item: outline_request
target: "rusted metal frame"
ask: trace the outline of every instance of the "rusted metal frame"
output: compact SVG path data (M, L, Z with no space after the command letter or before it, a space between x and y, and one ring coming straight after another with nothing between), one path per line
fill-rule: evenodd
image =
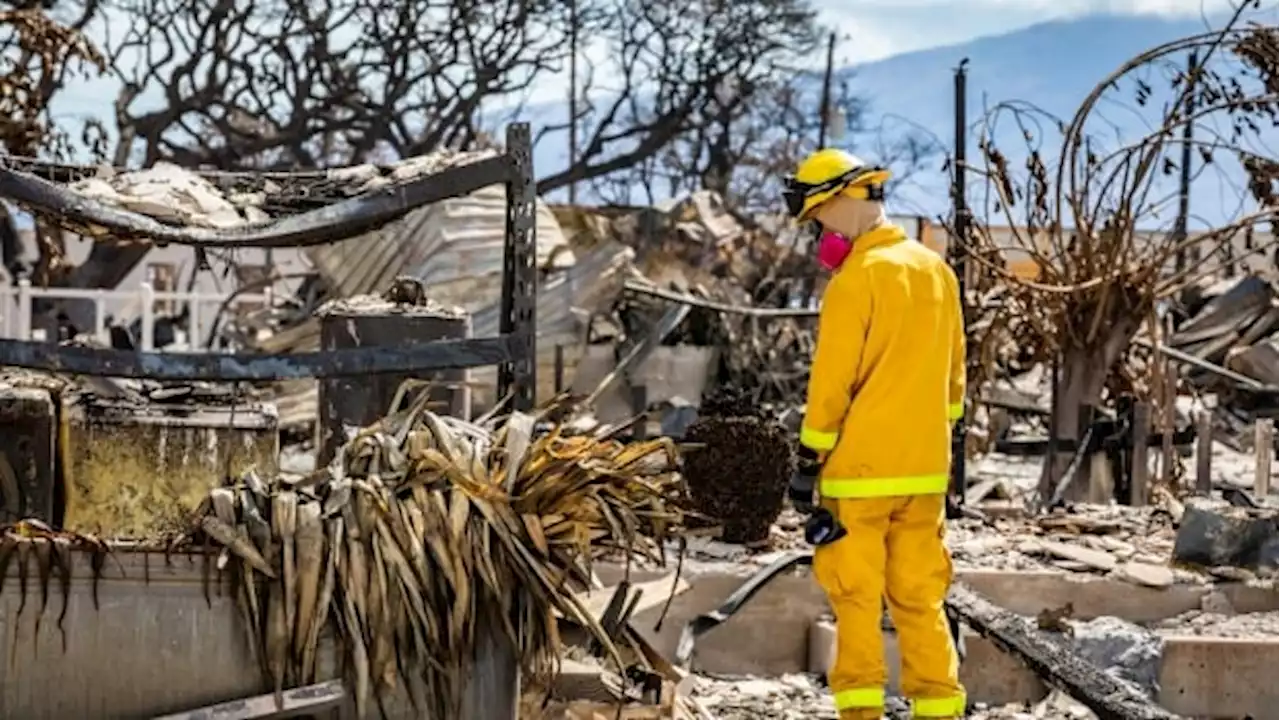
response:
M0 365L79 375L172 381L246 381L253 382L295 379L320 378L472 368L509 362L515 355L513 338L499 337L444 341L404 348L385 347L359 348L305 353L240 355L216 353L156 353L55 346L47 343L7 340L0 340Z
M511 340L512 359L499 367L497 397L512 396L512 409L519 411L533 410L537 390L536 317L537 278L536 249L536 188L533 173L532 145L530 127L526 122L508 125L506 140L506 152L515 169L507 183L507 207L501 302L500 335Z
M156 244L177 244L201 247L262 248L314 246L352 238L392 222L416 208L450 198L461 197L486 186L511 181L520 174L515 168L514 157L509 154L450 168L400 184L266 223L233 228L213 229L168 225L142 214L107 205L30 174L12 170L0 164L0 196L39 212L68 219L76 225L106 228L117 239L144 239Z
M281 220L273 227L314 226L320 216L337 217L340 226L344 216L395 211L392 220L419 205L461 195L506 180L508 200L500 337L445 341L409 348L364 348L277 355L232 355L216 353L155 353L54 346L47 343L0 339L0 365L79 375L174 381L267 381L429 371L499 365L500 396L515 387L515 408L532 410L536 389L536 190L533 177L531 131L526 122L508 127L508 154L451 169L385 191L338 203L328 208ZM183 229L162 225L148 217L96 204L31 175L0 167L0 195L49 212L49 204L70 203L83 210L79 216L65 208L58 211L108 227L116 227L110 220L144 220L158 228L151 240L209 246L219 243L174 236L182 230L208 234L204 229ZM314 236L296 237L296 242L257 244L251 234L240 235L235 246L311 245L350 237L365 230L348 225L346 235L317 242Z

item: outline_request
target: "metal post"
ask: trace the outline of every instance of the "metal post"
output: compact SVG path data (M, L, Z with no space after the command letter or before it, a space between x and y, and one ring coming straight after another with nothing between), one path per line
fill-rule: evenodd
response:
M18 339L22 341L31 341L32 305L32 296L30 279L23 278L18 281L17 311L18 315L16 326Z
M140 317L140 342L142 351L147 352L154 350L154 316L155 294L151 284L144 282L139 287L139 299L142 307Z
M462 376L463 387L460 389L461 403L463 408L465 408L465 414L462 419L471 420L473 411L473 390L472 383L474 378L474 374L470 368L463 369ZM473 319L469 314L466 319L465 332L464 337L470 339L474 337L474 328Z
M568 140L569 152L568 164L571 168L577 157L578 137L577 129L578 97L577 74L578 30L578 0L569 0L569 32L569 98L568 109L569 117ZM568 187L568 201L571 206L576 204L577 197L576 190L576 181L571 181Z
M553 365L554 391L558 394L564 390L564 348L562 344L557 344L554 349L554 367Z
M507 183L507 211L502 288L500 332L512 338L514 356L511 363L500 366L498 380L498 398L504 397L513 390L512 408L526 412L534 407L536 395L536 305L537 283L536 250L536 201L530 127L527 123L514 123L507 128L506 151L513 159L516 169L515 177Z
M110 337L106 330L105 309L106 292L103 290L99 290L94 293L94 337L104 344L109 346L110 342Z
M966 196L967 127L966 112L966 80L968 58L964 58L955 71L954 82L955 124L954 131L953 198L955 233L948 245L950 260L958 280L963 322L967 329L966 275L967 265L964 246L969 233L969 213ZM954 502L963 504L966 486L965 442L967 431L966 417L962 415L953 426L951 444L952 464L951 491Z
M1132 418L1132 438L1129 505L1134 506L1147 505L1149 481L1149 441L1151 426L1151 406L1145 402L1138 402L1133 405Z
M1198 61L1197 54L1194 50L1189 54L1184 104L1184 114L1187 119L1183 126L1178 211L1174 232L1174 236L1177 249L1175 256L1175 271L1180 272L1186 268L1187 260L1187 249L1184 243L1188 235L1188 224L1192 158L1193 124L1190 119L1194 111L1194 89L1196 78ZM1199 261L1198 252L1193 255L1193 261Z
M820 106L820 120L818 144L819 149L825 147L831 109L831 89L834 61L834 53L836 41L836 35L833 31L829 36L828 41L826 65L823 82Z

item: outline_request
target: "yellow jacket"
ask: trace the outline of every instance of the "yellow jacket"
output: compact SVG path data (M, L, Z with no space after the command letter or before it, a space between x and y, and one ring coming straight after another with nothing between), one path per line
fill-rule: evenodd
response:
M948 485L951 424L963 414L965 371L965 340L958 286L954 273L938 254L909 238L901 227L888 225L856 238L849 256L828 282L821 304L817 342L808 386L806 412L799 440L809 448L827 454L820 481L820 494L829 498L877 497L945 493Z

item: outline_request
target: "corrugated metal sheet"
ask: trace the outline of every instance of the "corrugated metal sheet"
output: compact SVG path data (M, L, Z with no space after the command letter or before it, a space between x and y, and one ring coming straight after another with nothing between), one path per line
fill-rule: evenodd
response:
M55 578L42 613L39 585L33 559L23 613L17 614L22 601L16 569L11 565L0 599L0 639L5 643L0 658L0 718L31 720L63 720L71 718L102 720L140 720L268 692L248 645L246 630L227 585L212 579L208 601L202 587L202 560L177 554L167 566L163 554L151 553L146 570L141 553L117 552L107 562L98 590L100 605L95 609L89 556L74 552L74 572L65 618L58 629L63 600ZM321 679L331 679L337 666L332 643L323 642L318 656ZM393 696L386 715L394 720L418 717L411 707ZM473 678L472 700L502 696ZM331 720L354 720L351 704L341 711L318 716ZM482 707L470 717L501 717Z
M410 275L430 285L501 274L506 218L505 187L490 186L464 197L446 200L413 211L400 221L356 239L318 247L308 251L308 256L317 269L332 283L338 296L345 297L384 290L397 275ZM543 267L555 248L565 245L565 239L551 209L542 202L538 203L536 234L538 264ZM483 307L492 297L470 297L471 309Z
M584 313L601 309L600 302L608 303L613 300L629 272L634 253L631 249L616 243L603 243L582 254L573 267L546 280L538 287L537 310L537 330L539 342L555 344L571 342L576 338L585 319ZM472 315L472 332L475 337L493 337L499 333L500 303L492 302Z
M567 346L563 357L566 385L572 381L574 368L585 338L586 323L593 312L606 309L631 271L634 251L620 244L607 242L583 253L572 268L549 280L539 287L537 303L537 324L538 386L536 397L539 402L554 396L554 350L557 345ZM496 384L496 368L487 367L470 370L470 379L478 385L473 390L473 410L479 413L492 406ZM472 330L476 337L494 336L499 332L500 306L495 303L473 315Z

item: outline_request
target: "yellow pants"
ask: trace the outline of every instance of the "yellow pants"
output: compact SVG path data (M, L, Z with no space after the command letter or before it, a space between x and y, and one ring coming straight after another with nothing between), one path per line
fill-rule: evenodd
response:
M900 688L911 702L913 718L956 718L964 716L965 692L958 679L958 658L942 606L952 578L951 558L945 544L945 498L941 495L915 496L860 499L822 500L846 528L848 535L832 544L815 548L813 567L816 578L827 594L836 617L837 647L829 682L841 720L861 720L881 717L887 678L881 628L883 604L886 600L897 634L901 659Z

